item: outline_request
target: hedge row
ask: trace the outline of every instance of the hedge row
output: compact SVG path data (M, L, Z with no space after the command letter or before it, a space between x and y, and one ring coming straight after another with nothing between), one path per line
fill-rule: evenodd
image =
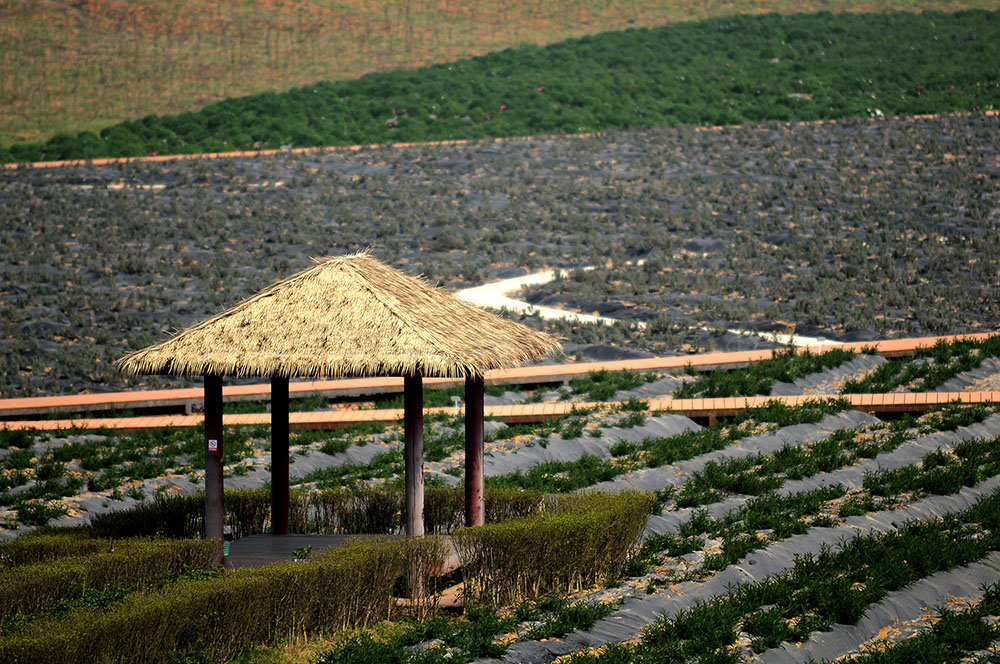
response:
M244 569L202 581L180 581L162 590L135 593L108 610L81 609L64 620L40 622L12 636L0 638L0 661L22 664L82 664L98 661L147 663L168 661L179 653L199 653L217 662L252 646L333 633L344 629L367 626L390 616L393 586L413 567L420 584L441 559L445 548L440 538L356 541L319 556L312 562L277 564L255 569ZM415 568L414 561L423 562L423 567Z
M456 530L451 536L463 565L465 598L471 602L499 606L505 606L553 592L571 592L605 580L619 572L638 541L650 513L654 498L651 494L634 493L608 494L600 492L554 496L551 508L533 517L477 527Z
M0 543L0 567L12 567L22 565L28 565L66 556L81 556L92 554L107 553L130 543L90 537L81 529L73 528L58 533L34 532Z
M351 534L393 534L403 531L404 492L391 486L348 490L295 491L290 494L290 532L304 534L346 533ZM161 495L126 510L95 515L91 521L90 532L94 537L115 538L157 535L184 538L199 537L204 531L204 493L189 495ZM270 494L268 489L226 490L224 500L226 519L234 539L267 532L270 526ZM465 524L464 488L427 487L425 491L425 531L430 534L445 534ZM488 489L485 493L485 518L488 523L536 514L543 504L541 492L506 489Z
M281 563L254 569L242 569L204 580L182 580L161 590L136 592L108 609L81 608L63 619L45 619L0 639L0 661L21 664L79 664L96 661L160 662L190 655L221 661L247 648L368 626L391 615L394 588L431 589L430 577L439 571L448 547L443 537L430 538L357 540L322 553L306 563ZM634 548L648 516L653 499L649 494L630 493L615 495L592 493L549 498L543 513L502 523L456 530L453 536L465 574L468 601L507 605L530 597L587 586L617 573ZM437 598L427 591L417 604L417 613L426 614Z
M131 541L104 552L69 556L23 565L0 571L0 626L13 615L40 612L55 601L78 597L86 591L117 587L137 588L174 577L187 571L212 568L221 557L217 540L179 540L146 539L139 541ZM90 540L108 547L108 540ZM47 538L35 538L43 541Z
M310 85L279 94L269 93L222 101L197 112L125 122L100 131L56 136L45 143L17 144L0 149L0 162L225 151L229 150L527 135L549 132L596 131L612 127L664 124L724 124L953 111L988 107L1000 103L996 62L1000 60L1000 13L981 11L953 13L746 15L647 29L610 32L542 47L528 45L466 60L416 69L373 74L350 81Z

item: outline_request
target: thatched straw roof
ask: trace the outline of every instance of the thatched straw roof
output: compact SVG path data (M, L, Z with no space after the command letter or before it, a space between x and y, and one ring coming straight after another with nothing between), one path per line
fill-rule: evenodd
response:
M145 374L317 377L404 375L455 376L481 375L490 370L508 367L549 354L559 347L556 339L468 304L416 277L408 276L364 254L318 259L316 265L275 284L221 314L186 329L167 340L118 359L119 369L126 373Z

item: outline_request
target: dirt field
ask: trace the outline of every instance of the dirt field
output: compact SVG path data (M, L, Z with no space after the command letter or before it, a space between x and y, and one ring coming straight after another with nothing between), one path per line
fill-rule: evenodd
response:
M6 171L0 174L0 214L9 230L0 236L0 331L2 396L122 388L124 382L111 365L114 359L233 304L272 282L308 265L310 257L373 248L376 257L452 288L546 267L614 266L550 284L530 298L584 311L650 320L645 334L590 328L560 330L573 342L626 344L665 354L706 346L737 348L758 341L718 338L691 329L700 326L777 328L854 338L989 331L998 327L998 119L979 115L696 130L691 128L615 132L598 138L572 138L224 160ZM628 266L639 257L648 260L640 270Z

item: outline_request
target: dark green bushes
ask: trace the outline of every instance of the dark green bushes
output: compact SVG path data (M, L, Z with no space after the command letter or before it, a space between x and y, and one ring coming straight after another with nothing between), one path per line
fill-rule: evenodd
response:
M90 537L75 529L68 532L46 533L34 532L3 542L0 546L0 568L32 564L67 556L78 556L96 553L107 553L115 548L116 542L109 540Z
M162 588L126 593L98 607L78 607L66 616L46 616L0 637L0 661L55 664L97 661L157 662L190 657L219 661L249 647L363 627L390 616L393 588L433 587L428 581L445 556L446 544L442 538L355 541L300 563L288 563L224 573L220 576L176 581ZM472 600L486 603L506 594L530 596L575 588L601 580L618 570L642 531L653 497L647 494L583 494L549 499L544 514L508 522L458 530L457 537ZM81 565L106 571L96 584L126 586L128 570L110 571L114 557L135 554L125 550L83 558L71 557L13 568L10 573L25 581L61 589L63 596L72 594ZM606 606L570 606L558 599L519 607L513 615L519 620L540 620L530 638L562 635L578 626L588 626L610 609ZM490 644L503 624L490 609L472 609L467 623L441 631L467 662L471 654L497 654ZM166 546L201 546L206 553L218 546L218 542L164 543ZM429 592L415 607L424 616L437 599ZM419 634L441 632L440 621L429 621ZM528 564L511 552L533 551ZM520 501L521 508L538 509L541 502ZM350 643L344 657L357 651ZM38 603L48 599L39 591ZM505 562L496 558L506 552ZM506 502L509 510L517 501ZM52 573L39 573L41 566Z
M728 124L906 113L913 114L986 107L998 103L996 61L1000 59L1000 22L994 12L971 11L952 14L835 14L739 16L647 29L605 33L543 47L526 46L480 57L418 69L368 75L352 81L314 84L280 94L268 93L220 102L193 113L125 122L92 134L56 137L44 144L19 144L0 151L2 161L206 152L241 149L251 142L264 147L358 144L592 131L613 127L665 124Z
M619 494L588 493L559 496L548 510L535 517L458 530L452 535L465 569L465 594L471 601L492 605L504 606L552 592L575 590L603 580L618 573L637 541L647 520L654 499L650 494L627 493Z

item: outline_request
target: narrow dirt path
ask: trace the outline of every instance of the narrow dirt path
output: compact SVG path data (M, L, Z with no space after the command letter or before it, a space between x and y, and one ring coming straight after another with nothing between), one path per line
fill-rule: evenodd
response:
M509 296L529 286L542 285L555 280L557 270L553 269L519 276L460 290L454 293L458 298L478 306L500 309L527 315L538 314L541 318L549 320L565 320L582 323L612 325L621 321L620 319L581 313L545 306L537 306ZM824 338L754 331L735 328L731 328L729 332L739 335L753 335L781 345L804 346L840 345L841 342ZM644 321L630 321L631 324L640 329L647 327ZM592 266L582 268L587 271L596 269ZM640 266L643 261L638 261L635 265ZM559 270L564 275L566 270Z

